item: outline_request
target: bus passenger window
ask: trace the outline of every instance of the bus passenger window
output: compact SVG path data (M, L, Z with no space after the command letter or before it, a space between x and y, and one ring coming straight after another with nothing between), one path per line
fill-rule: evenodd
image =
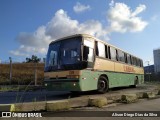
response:
M98 41L98 45L99 57L104 57L105 58L106 57L105 52L105 45L103 43L99 42Z
M132 61L132 56L130 54L130 58L131 66L133 64Z
M119 59L118 50L116 48L116 60L119 61Z
M125 54L124 52L125 62L126 63L128 63L127 56L126 52Z
M134 62L134 57L132 57L132 65L136 64Z
M135 58L136 62L136 66L138 66L138 60L139 59Z
M143 61L141 59L141 67L143 67Z
M106 58L108 58L108 49L106 48L108 48L106 44L105 47Z
M123 53L120 49L119 51L118 49L119 61L124 62L124 51Z
M134 64L136 67L136 59L137 58L133 57Z
M98 46L98 42L96 40L95 43L95 51L97 56L99 56Z
M109 45L108 48L108 58L111 59L110 47Z
M141 62L139 58L138 61L138 66L141 67Z
M131 64L131 57L128 53L127 56L128 64Z
M116 60L116 52L115 48L111 47L110 48L111 58L112 60Z

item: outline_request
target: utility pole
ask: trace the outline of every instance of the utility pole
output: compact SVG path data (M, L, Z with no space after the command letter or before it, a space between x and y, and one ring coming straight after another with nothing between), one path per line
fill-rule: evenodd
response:
M148 70L146 74L148 74L149 83L151 81L150 76L151 75L149 67L150 63L150 60L146 61L148 64Z
M13 58L9 57L10 63L10 85L12 81L12 59Z
M35 86L37 86L37 63L35 61Z
M0 59L0 64L1 64L1 59ZM0 73L1 73L1 68L0 68ZM1 66L0 66L1 67Z

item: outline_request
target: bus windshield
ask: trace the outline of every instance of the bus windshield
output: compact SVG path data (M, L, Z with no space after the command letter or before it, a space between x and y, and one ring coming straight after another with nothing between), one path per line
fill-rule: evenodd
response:
M81 50L81 37L75 37L77 38L72 38L63 40L50 44L49 47L46 60L45 71L47 71L60 70L65 69L65 70L70 68L71 67L73 68L74 65L79 63L81 59L80 57L81 55L80 56Z

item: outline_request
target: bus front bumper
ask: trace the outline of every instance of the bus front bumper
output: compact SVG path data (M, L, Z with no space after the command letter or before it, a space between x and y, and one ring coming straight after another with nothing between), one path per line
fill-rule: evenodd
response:
M45 86L47 90L56 91L81 91L80 86L80 82L79 81L81 80L77 79L73 78L75 79L53 79L55 80L49 79L45 79L44 82L44 86Z

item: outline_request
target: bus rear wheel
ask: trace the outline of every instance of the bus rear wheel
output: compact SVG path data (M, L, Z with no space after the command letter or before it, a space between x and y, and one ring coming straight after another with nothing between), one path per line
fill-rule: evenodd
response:
M132 88L136 88L138 84L138 77L136 76L135 75L134 84L135 85L131 85Z
M106 78L107 77L101 76L100 75L100 79L99 77L97 88L99 89L97 91L100 93L105 93L109 90L109 86L108 81Z

